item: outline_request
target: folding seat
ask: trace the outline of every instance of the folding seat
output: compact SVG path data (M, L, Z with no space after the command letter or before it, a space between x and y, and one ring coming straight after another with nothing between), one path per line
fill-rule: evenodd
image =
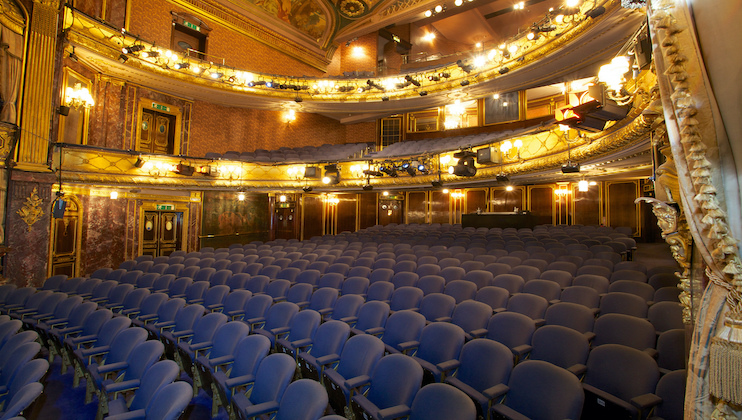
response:
M579 267L575 263L567 261L556 261L549 264L547 268L549 270L557 270L566 271L575 276Z
M113 271L113 269L112 268L104 267L105 268L101 268L97 269L87 277L92 278L97 278L103 280L105 280L107 275ZM140 258L142 257L138 257L136 258ZM139 262L138 260L137 263Z
M230 287L230 290L234 291L235 290L244 289L246 284L250 277L250 275L246 273L235 273L227 280L226 285Z
M134 362L129 373L130 379L137 379L150 366L161 357L164 349L162 342L154 340L146 341L146 333L140 328L131 328L122 330L114 336L109 346L96 346L78 353L78 362L82 362L85 366L79 365L84 371L86 379L86 404L92 400L93 394L97 393L99 397L99 412L104 415L107 411L107 394L104 395L106 385L111 386L112 382L108 376L116 378L119 371L126 370L130 363ZM135 355L134 350L140 348Z
M114 398L108 397L109 401L108 406L109 419L112 416L134 415L141 409L142 414L153 397L160 389L174 381L177 377L179 373L179 369L176 363L170 360L163 360L155 363L144 373L137 388L128 402L123 395L118 398ZM115 387L112 392L116 393L134 390L125 388L125 383Z
M686 385L686 379L687 373L685 369L666 373L659 379L654 394L662 400L653 410L650 419L655 420L679 420L684 418L684 404Z
M477 286L475 283L464 280L453 280L446 285L444 292L444 294L451 296L455 299L457 304L467 300L472 300L475 298L477 291Z
M611 292L601 297L600 311L601 316L614 313L630 315L641 318L646 318L647 316L648 308L647 301L640 297L632 294L621 292Z
M487 324L487 333L486 338L500 342L509 348L517 360L525 357L532 349L531 342L532 336L536 329L533 320L526 316L515 312L502 312L492 315Z
M562 247L564 245L560 244L561 246L557 247L552 247L547 250L547 254L548 253L554 256L554 260L552 262L557 258L561 256L568 255L569 251Z
M443 269L449 267L460 267L462 263L462 261L456 258L450 257L448 258L443 258L438 261L438 265Z
M647 275L647 268L645 264L641 262L633 261L622 261L614 266L614 271L624 270L628 270L639 271Z
M255 333L263 335L269 338L274 345L278 335L285 333L288 330L292 320L299 311L299 306L290 302L279 302L268 309L263 322L251 325L252 330L251 333Z
M367 278L370 276L371 272L372 271L370 267L360 266L355 266L357 267L353 267L348 271L347 276L348 278L353 277L362 277Z
M312 287L316 287L322 274L319 270L309 269L303 271L297 275L295 279L295 283L305 283L311 285Z
M394 266L397 264L395 259L391 258L378 258L371 267L373 271L382 268L389 269L393 271Z
M94 278L84 278L82 282L78 285L74 292L68 294L73 294L85 298L91 296L93 291L99 284L103 282L103 280ZM141 281L142 277L137 280Z
M45 299L53 295L54 292L46 290L35 292L31 291L26 295L16 299L16 296L10 296L10 303L5 305L3 309L5 313L15 319L22 319L23 315L28 313L32 314L36 312ZM19 294L26 291L23 288L15 290L14 295Z
M213 397L212 404L212 417L215 417L220 406L227 407L228 411L232 410L230 405L234 393L242 387L254 381L258 368L263 360L268 354L271 346L270 341L267 337L260 335L250 335L243 338L236 344L232 357L224 356L224 363L229 365L227 370L215 369L211 375L211 388Z
M334 262L337 258L337 256L327 253L327 254L319 256L317 259L313 264L322 262L326 264L326 266L330 266L329 265L334 263Z
M257 294L259 295L254 295L246 301L244 308L243 322L251 326L265 322L265 317L268 310L271 306L274 300L269 295L263 294Z
M406 286L409 287L414 287L417 283L420 277L416 273L412 272L401 272L394 274L391 281L395 288L396 289Z
M344 345L335 369L324 369L322 376L323 382L329 397L329 403L335 412L343 412L349 405L350 400L353 395L351 393L361 381L366 381L365 377L370 376L377 363L384 354L384 343L376 337L364 334L351 337ZM422 317L422 315L407 311L408 312ZM406 311L402 311L395 314L401 314Z
M246 263L248 265L255 263L257 263L257 261L260 257L256 254L254 254L246 253L244 257L240 260Z
M217 285L211 287L204 292L204 297L202 302L198 302L204 307L207 312L214 312L221 311L224 305L224 301L226 297L229 293L229 287L225 285Z
M423 369L410 358L400 354L391 354L380 359L370 378L370 385L368 391L364 394L359 392L352 397L351 407L357 418L376 418L399 417L409 414L411 403L420 388L423 376Z
M247 273L251 276L255 276L259 274L259 272L263 269L264 265L261 263L255 262L253 263L248 263L248 265L244 268L243 273Z
M478 290L482 288L490 285L494 278L491 272L483 270L474 270L467 272L463 279L464 281L468 281L473 283L476 285Z
M171 294L170 297L173 298L182 298L186 299L187 304L199 304L203 303L205 294L209 287L209 281L195 281L189 285L183 294Z
M498 258L498 260L496 264L504 264L509 265L511 269L521 264L523 259L510 255Z
M549 420L556 420L568 418L575 419L580 418L584 400L585 399L580 382L576 376L566 370L547 362L536 360L528 360L519 364L513 369L508 382L508 390L503 403L495 405L492 411L497 416L507 418L529 418Z
M443 293L445 286L445 279L438 275L428 275L426 276L421 276L417 283L416 287L420 288L425 296L431 293Z
M601 266L606 267L612 271L615 264L612 259L606 259L598 258L596 255L594 258L585 260L583 264L583 266L592 266L590 265Z
M477 255L474 257L474 261L478 261L483 262L485 266L489 264L491 264L497 262L497 257L493 255L491 255L484 253L486 254L481 254ZM420 261L417 262L420 263Z
M277 351L288 354L297 360L299 352L303 349L312 345L312 339L321 321L322 317L316 310L307 309L298 312L291 321L288 331L282 334L276 339L275 344Z
M343 282L340 291L341 295L351 294L358 295L365 297L370 282L368 278L357 276L349 277Z
M344 275L340 273L324 273L320 278L317 287L320 288L324 288L329 287L338 290L342 287L342 284L345 279Z
M593 252L595 259L607 260L615 265L616 264L622 261L622 256L612 251L608 252L600 251L596 251L591 248L591 252ZM599 245L599 247L611 248L604 245ZM605 248L600 248L603 249Z
M665 374L676 370L685 369L687 360L686 353L686 338L685 329L670 329L659 334L656 345L657 355L657 363L661 373Z
M549 304L558 303L561 293L561 288L559 284L553 281L537 279L526 282L523 289L523 293L536 295L546 299Z
M144 314L144 305L142 305L142 313L137 314L136 318L132 320L132 323L137 326L143 326L147 324L154 324L160 322L169 322L173 320L180 309L184 307L186 303L184 299L164 299L156 310L156 313L149 312ZM149 298L161 300L163 293L152 293ZM150 336L155 337L159 336L159 328L153 328ZM152 297L157 296L157 298Z
M507 309L508 312L516 312L527 316L533 320L537 327L545 324L544 315L549 305L548 301L544 298L534 294L522 293L514 295L509 299Z
M615 344L607 344L593 349L590 353L587 364L587 371L583 383L585 398L582 418L625 418L638 419L645 418L653 406L660 402L658 398L652 394L655 390L660 374L656 363L652 357L641 351L628 347Z
M60 275L55 275L48 278L44 281L42 285L38 290L49 290L54 292L59 290L60 287L65 280L67 280L68 276L64 274Z
M655 291L653 287L646 283L642 283L628 280L620 280L610 284L608 292L620 292L632 294L640 297L651 304L653 300Z
M451 258L457 259L463 263L469 261L473 261L474 257L474 255L470 253L466 252L455 252L457 253L453 253L453 257Z
M460 267L464 269L467 273L468 272L475 270L483 270L485 266L484 262L471 260L469 261L465 261L461 263Z
M226 258L222 258L224 259L216 259L216 261L212 264L211 268L213 268L217 271L223 270L227 268L231 263L232 265L232 261Z
M249 333L249 328L246 324L236 321L232 321L219 325L213 335L212 341L203 342L203 344L189 347L191 350L195 350L192 359L195 363L192 364L190 373L193 380L193 391L195 396L200 388L210 389L213 382L213 373L217 372L219 368L235 362L234 354L237 346Z
M605 314L597 318L593 330L595 337L592 343L594 349L600 346L608 344L618 344L636 349L641 350L652 356L656 355L655 344L656 346L656 334L654 328L651 323L645 319L623 314Z
M127 294L121 302L110 302L104 306L116 313L123 315L123 311L127 311L127 313L138 310L141 305L143 300L152 293L148 289L133 289Z
M438 275L444 278L447 284L452 281L459 280L463 279L466 274L465 270L459 266L449 266L451 267L446 267L441 270Z
M511 269L510 274L518 275L526 282L534 279L538 279L541 273L539 269L535 267L523 265L515 267Z
M137 265L137 261L135 260L127 260L123 262L117 267L120 269L129 270L133 270L136 265Z
M430 384L420 389L413 400L408 420L474 420L478 414L475 405L465 393L450 385L446 384Z
M345 276L348 272L350 268L348 264L342 263L334 263L328 267L325 271L325 273L334 273L342 275L340 276Z
M484 303L473 300L467 300L456 305L451 316L451 322L460 327L465 331L465 338L468 340L481 337L487 334L487 324L492 314L492 310L490 306Z
M421 333L419 341L414 344L414 354L411 347L404 352L412 357L424 368L423 385L441 381L444 374L458 367L458 358L465 340L465 331L457 325L444 322L434 322L424 327Z
M648 278L650 278L656 274L661 274L659 273L668 274L673 274L677 272L682 270L676 265L662 265L648 268L646 272Z
M164 291L172 298L175 298L185 294L188 288L193 282L192 278L188 277L179 277L169 283L167 290ZM161 292L164 290L159 290L155 287L155 292Z
M338 289L328 287L324 287L316 290L311 296L307 305L299 305L301 309L306 306L306 308L314 310L320 313L325 318L331 314L332 312L338 297Z
M500 287L492 286L487 286L478 290L474 300L487 304L492 310L492 312L499 312L505 310L510 294L507 290Z
M209 282L211 287L219 285L225 285L228 279L232 277L232 272L227 269L222 269L217 271L210 277Z
M677 287L679 282L679 278L673 273L658 273L651 276L648 280L648 284L652 286L657 290L664 287Z
M143 273L142 271L138 270L131 270L127 272L120 278L119 283L124 283L131 284L135 285L138 279Z
M225 268L234 274L241 273L243 272L247 265L247 262L243 261L241 255L236 254L234 260L230 258L231 263L226 266Z
M650 306L648 310L647 317L654 327L658 334L673 329L681 329L685 328L682 318L682 313L683 309L680 303L672 302L657 302Z
M377 268L372 270L372 271L368 278L369 278L371 284L378 282L390 282L395 273L392 269L388 268Z
M484 339L477 339L467 342L463 347L459 358L460 364L454 374L445 378L445 382L454 386L467 394L476 403L478 415L488 419L492 404L508 389L505 385L509 379L513 364L513 356L509 349L502 344L495 341Z
M357 316L360 309L364 302L364 298L362 296L355 294L347 294L349 295L344 295L338 298L329 319L342 321L349 324L357 322Z
M530 354L529 360L542 360L563 368L574 374L580 379L584 374L586 369L586 363L590 349L590 345L586 336L573 329L558 325L546 325L535 330L532 340L533 349Z
M500 287L505 289L509 291L511 295L517 293L521 293L524 286L525 282L523 278L517 275L513 274L501 274L496 276L495 276L491 284L493 286Z
M245 283L245 289L248 290L254 294L263 293L271 279L266 276L262 275L251 275Z
M597 275L586 274L582 274L577 276L573 279L572 286L582 286L589 287L593 289L600 294L604 294L608 293L610 282L607 278Z
M0 414L0 418L7 419L22 419L24 418L19 416L40 396L44 389L44 386L39 382L32 382L25 385L18 390L8 402L5 409Z
M423 298L423 291L413 286L401 286L394 291L390 300L390 310L393 312L403 310L409 310L418 311L421 302Z
M368 301L361 306L358 315L358 320L351 330L353 334L370 334L379 335L384 332L387 320L390 315L390 309L388 303L381 301Z
M531 258L523 260L520 266L516 267L517 268L522 266L533 267L538 269L540 273L547 270L548 264L551 263L547 261L543 258L547 258L549 257L539 258L535 258L532 255ZM551 255L550 253L545 255ZM553 259L553 256L550 257Z
M274 302L278 302L286 300L286 296L288 291L290 287L290 282L287 280L276 279L269 282L265 288L264 293L268 295L272 298Z
M389 302L394 291L394 285L390 282L385 282L381 281L373 283L368 287L366 299L368 301L380 301L388 303Z
M568 302L560 302L549 307L546 312L545 319L547 325L557 325L567 327L579 332L585 336L590 341L594 338L593 328L595 319L593 311L581 305Z
M596 315L599 311L600 296L596 290L590 287L582 286L570 286L563 290L560 297L561 302L566 302L578 304L587 307Z
M146 320L149 316L157 314L158 309L164 302L168 300L168 296L163 293L152 293L150 294L148 289L137 289L134 291L144 290L148 292L140 302L138 305L127 308L122 308L119 314L132 318L137 318L142 317ZM128 300L134 292L133 292L126 296Z
M418 342L422 331L426 323L425 317L420 313L409 310L401 310L390 315L386 322L381 339L382 339L387 353L396 353L403 352L414 345L414 342Z
M146 270L140 270L144 272L153 273L164 274L169 268L169 264L165 263L158 264L152 265ZM109 277L117 272L115 270L107 276L107 279L119 280L121 279L109 278ZM135 268L139 267L142 263L139 263ZM174 265L179 266L179 263ZM149 261L145 263L152 263Z
M518 265L522 264L522 261L531 258L530 253L524 250L515 250L510 252L509 251L509 256L519 258L521 261Z
M676 302L680 302L679 297L681 292L679 288L672 286L674 287L663 287L655 291L653 298L653 302L657 303L665 301Z
M576 255L565 255L557 257L557 261L573 263L577 268L581 267L584 263L584 258L580 256ZM586 252L584 251L574 251L577 252Z
M50 363L43 359L34 359L26 362L19 366L15 374L8 384L0 390L4 394L0 398L0 407L9 407L9 403L19 392L25 386L32 383L41 381L48 371ZM17 350L17 347L12 350Z
M184 256L181 256L175 255L175 251L173 254L172 252L168 258L167 262L169 265L176 264L182 264L185 259Z
M280 266L272 265L266 265L258 271L257 275L262 275L266 276L271 279L275 279L278 274L282 269Z
M176 315L171 321L159 321L153 324L146 324L145 327L150 334L159 338L159 340L165 344L165 350L168 358L174 359L177 345L181 337L188 337L193 334L193 327L204 314L202 305L189 305L181 308Z
M612 273L610 279L611 283L617 281L622 280L626 280L647 283L647 279L646 275L640 271L628 270L617 270Z
M174 354L174 358L181 368L184 371L190 375L194 373L193 366L194 359L199 356L199 350L206 352L212 346L214 334L219 328L227 323L228 319L226 315L219 313L209 313L197 319L193 326L190 334L178 337Z
M451 316L456 305L455 299L453 297L439 293L431 293L431 294L424 296L420 304L419 311L426 319L426 323L435 322L451 322Z

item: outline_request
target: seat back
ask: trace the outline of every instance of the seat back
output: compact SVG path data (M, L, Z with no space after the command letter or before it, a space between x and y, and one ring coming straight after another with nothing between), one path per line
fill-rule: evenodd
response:
M294 317L299 311L299 307L295 304L291 302L279 302L269 308L266 314L263 329L268 330L289 326L289 325Z
M360 309L364 302L363 296L352 294L348 295L344 295L337 299L333 311L331 315L331 319L342 320L347 320L347 322L354 322Z
M425 326L425 318L422 314L408 310L402 310L394 313L388 318L382 338L383 343L393 348L397 348L400 343L411 341L419 341L422 330Z
M421 388L412 402L409 420L473 420L477 417L477 412L473 402L465 393L448 384L434 383Z
M530 345L533 333L535 332L535 325L532 319L524 315L513 312L501 312L493 315L489 320L487 326L487 338L497 341L505 345L512 350L516 347L523 345Z
M486 286L477 291L474 300L487 304L493 311L506 308L510 295L509 291L500 287L492 286Z
M423 296L423 291L413 286L403 286L396 289L393 293L390 302L390 308L392 311L396 311L408 309L418 309ZM414 274L413 272L408 274Z
M423 376L423 368L411 358L402 354L390 354L380 359L375 368L371 380L371 385L367 393L366 398L381 410L398 405L411 406L413 400L420 388Z
M641 318L646 318L648 309L647 301L637 295L621 292L610 292L603 296L601 300L600 309L601 315L616 313L629 315Z
M384 353L384 345L380 339L370 335L357 335L350 338L344 345L336 371L343 378L348 379L363 375L370 375L377 363Z
M264 275L254 274L256 275L249 275L250 277L246 280L245 285L245 289L249 290L254 294L263 293L267 286L270 281L270 278Z
M420 304L419 311L425 317L428 322L433 322L441 318L450 318L456 305L455 299L451 296L440 293L432 293L424 296Z
M472 300L475 298L477 291L477 285L471 282L464 280L454 280L447 283L446 288L445 286L444 294L451 296L456 300L457 304L467 300Z
M584 394L580 382L576 376L566 370L546 362L537 360L530 360L519 363L513 370L508 385L510 389L505 399L505 405L526 417L543 419L547 420L576 419L580 417L584 399Z
M229 376L233 378L246 375L255 375L261 362L267 355L271 347L271 340L265 336L258 334L253 334L242 338L236 345L234 351L234 360L232 367L229 371Z
M655 394L663 400L655 409L653 415L668 420L679 420L684 418L684 401L687 371L683 369L668 373L661 377L657 384Z
M355 326L356 329L363 331L373 328L380 327L385 327L391 309L387 303L380 301L368 301L361 306L358 315L358 320Z
M637 396L654 392L660 375L657 365L653 358L644 352L618 344L606 344L595 348L590 353L587 364L587 372L584 379L584 383L599 389L627 402Z
M458 358L465 340L465 333L463 329L457 325L443 322L434 322L423 328L420 338L420 342L415 356L421 359L436 365L440 363Z
M104 359L106 364L121 362L126 361L135 347L147 340L147 331L138 327L122 329L112 337L110 343L110 350ZM106 336L109 336L106 331Z
M656 335L654 327L647 320L623 314L607 314L601 316L597 319L593 330L596 336L593 342L593 347L609 344L618 344L641 350L655 347Z
M244 319L246 320L265 317L268 310L271 306L273 302L273 300L271 296L264 294L260 294L258 295L254 295L246 301L244 308L245 312Z
M282 398L274 420L317 420L322 416L328 403L328 397L325 389L319 382L309 379L301 379L288 385Z
M256 374L253 389L249 399L254 405L274 401L281 401L283 395L287 386L291 382L296 366L294 359L289 355L281 353L274 353L266 357L261 361Z
M560 302L548 308L545 315L546 324L551 325L557 325L573 329L581 333L592 332L595 320L593 312L586 307L578 304L567 302Z
M343 347L348 338L350 331L350 327L346 323L339 321L332 320L321 324L316 330L313 339L313 345L311 349L311 354L316 358L333 354L341 355Z
M600 295L595 289L585 286L571 286L563 289L560 298L561 302L566 302L579 304L588 308L598 308L600 303Z
M542 360L563 368L567 369L575 365L585 365L589 351L589 343L586 337L582 334L572 329L557 325L546 325L537 329L534 333L532 339L532 343L533 349L530 354L530 360Z
M469 333L473 331L485 328L492 314L492 308L487 304L473 300L467 300L456 305L452 315L452 323L462 328L465 332Z
M178 332L192 329L196 323L204 314L204 308L200 305L189 305L181 308L174 319L175 324L171 332Z
M169 360L163 360L155 363L143 374L138 388L134 394L129 406L129 411L132 411L146 408L150 401L161 388L173 382L177 377L179 373L179 369L176 362Z
M513 367L513 356L509 348L497 341L481 338L470 341L463 346L459 359L461 364L455 374L455 378L479 392L483 391L501 383L507 384Z
M186 382L180 381L176 381L162 387L150 400L145 411L147 419L158 420L170 420L179 418L188 405L192 397L192 392L191 385Z

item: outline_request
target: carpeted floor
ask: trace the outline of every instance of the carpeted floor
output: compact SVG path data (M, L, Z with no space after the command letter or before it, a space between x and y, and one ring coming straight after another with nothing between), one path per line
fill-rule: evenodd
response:
M98 403L97 397L89 404L84 404L85 396L85 382L83 381L79 387L73 388L73 374L71 369L65 374L61 374L61 360L56 358L46 378L44 392L25 415L28 420L77 420L92 420L96 418ZM649 268L664 265L676 265L667 243L640 243L632 259L643 263ZM211 397L204 391L200 391L198 395L194 397L182 418L193 420L206 420L211 418ZM228 418L226 411L221 409L219 414L215 419L224 420ZM182 374L181 380L191 381L187 374Z

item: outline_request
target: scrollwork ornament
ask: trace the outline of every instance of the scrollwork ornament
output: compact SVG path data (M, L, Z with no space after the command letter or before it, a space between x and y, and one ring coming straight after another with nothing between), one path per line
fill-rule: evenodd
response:
M43 209L41 207L43 200L38 195L38 188L35 186L29 197L27 197L24 206L16 212L28 226L28 231L30 232L33 224L40 220L44 213Z

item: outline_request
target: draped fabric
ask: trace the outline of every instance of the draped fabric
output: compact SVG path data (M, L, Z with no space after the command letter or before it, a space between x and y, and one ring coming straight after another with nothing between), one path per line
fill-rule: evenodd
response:
M709 349L712 339L723 324L725 313L731 309L727 300L733 277L740 277L739 250L735 238L741 238L739 214L739 182L729 138L737 138L742 134L726 127L720 113L713 86L707 75L703 52L698 42L693 11L688 0L652 0L649 11L655 62L669 140L676 165L681 202L693 241L712 277L722 279L709 283L700 301L694 301L696 317L690 353L685 408L685 419L712 418L717 402L709 391ZM734 7L738 0L722 0L713 4L717 18L725 7ZM721 31L734 31L731 21L716 19L712 24L724 26ZM735 97L739 95L738 87L723 84L715 88L732 90ZM724 407L725 415L735 416L729 407ZM738 54L736 46L725 53ZM700 283L703 279L693 277L692 282Z
M0 47L2 47L2 74L0 94L5 103L0 116L1 121L17 124L17 111L16 107L21 80L23 48L23 36L16 33L4 27L0 26Z

